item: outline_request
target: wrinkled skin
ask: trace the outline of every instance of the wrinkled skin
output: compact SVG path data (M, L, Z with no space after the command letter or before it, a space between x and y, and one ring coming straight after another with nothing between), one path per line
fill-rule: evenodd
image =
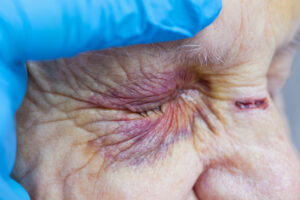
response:
M26 98L17 116L18 124L18 154L13 177L25 187L33 199L98 199L121 200L125 199L146 200L191 200L195 199L208 200L246 200L265 199L300 200L300 168L299 161L290 141L280 101L280 89L288 75L290 64L296 47L291 42L298 28L300 5L299 0L223 0L224 7L218 19L210 26L191 39L159 44L134 46L103 51L84 53L73 58L39 63L28 63L29 84Z

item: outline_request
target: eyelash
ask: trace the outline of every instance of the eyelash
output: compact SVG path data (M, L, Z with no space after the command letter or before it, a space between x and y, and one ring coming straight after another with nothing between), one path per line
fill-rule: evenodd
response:
M161 106L161 105L157 107L156 108L140 112L137 112L137 114L141 115L143 117L149 117L149 112L159 113L163 114L163 112Z

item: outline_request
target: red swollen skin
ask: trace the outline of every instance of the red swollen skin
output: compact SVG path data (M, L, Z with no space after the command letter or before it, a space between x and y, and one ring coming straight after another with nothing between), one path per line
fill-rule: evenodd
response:
M235 106L241 110L259 109L263 109L264 110L268 107L268 103L267 98L262 98L264 99L253 99L239 100L235 102Z

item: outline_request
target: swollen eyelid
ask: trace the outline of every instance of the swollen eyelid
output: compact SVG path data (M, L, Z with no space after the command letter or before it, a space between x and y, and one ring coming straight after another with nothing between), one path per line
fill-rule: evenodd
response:
M120 83L117 87L113 88L109 88L104 92L93 93L89 98L89 102L100 107L109 108L122 109L126 109L133 112L142 112L154 109L169 101L173 99L177 96L179 91L183 88L189 78L188 79L188 74L184 71L166 72L159 74L155 75L151 74L144 75L140 77L136 77L133 81L129 80L124 83Z

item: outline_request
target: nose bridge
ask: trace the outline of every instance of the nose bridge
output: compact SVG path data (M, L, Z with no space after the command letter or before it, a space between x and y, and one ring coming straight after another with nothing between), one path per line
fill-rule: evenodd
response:
M281 140L280 142L276 142L269 145L256 146L244 154L243 159L242 159L246 165L240 165L246 168L240 167L243 172L249 180L256 184L257 187L255 187L259 193L263 195L265 194L270 195L270 199L300 199L300 168L299 161L290 142L287 140Z
M291 144L286 141L277 147L255 146L242 144L236 147L240 150L234 153L220 162L215 163L209 166L200 176L195 186L195 191L200 199L254 199L272 199L296 200L300 199L300 173L299 161L292 148L290 148Z
M288 191L295 194L300 195L300 164L298 156L289 138L282 116L278 112L270 97L263 99L267 101L267 107L262 107L256 106L253 110L241 109L233 117L235 122L230 124L231 127L240 127L231 134L231 138L235 143L237 152L234 152L232 157L229 155L230 163L233 163L233 167L238 169L255 182L256 182L264 188L275 193L275 190Z

